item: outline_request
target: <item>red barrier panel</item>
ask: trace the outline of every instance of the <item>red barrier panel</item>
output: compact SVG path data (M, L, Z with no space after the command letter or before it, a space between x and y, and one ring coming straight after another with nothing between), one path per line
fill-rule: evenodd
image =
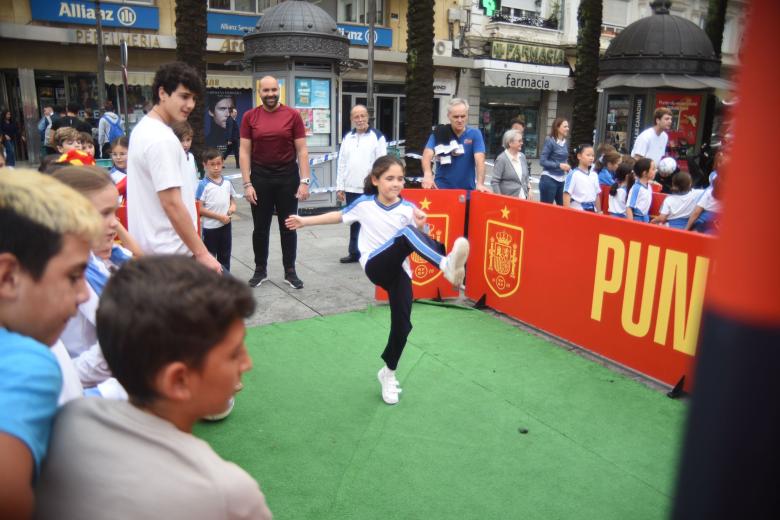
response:
M414 203L428 215L429 236L446 245L448 252L455 239L463 235L465 227L466 190L435 190L407 189L402 192L402 197ZM410 266L413 276L413 295L414 299L438 297L439 292L442 298L451 297L456 297L460 294L443 277L440 271L415 253L409 256ZM388 296L385 291L377 286L375 294L377 300L387 300Z
M601 185L600 201L601 205L600 208L605 214L609 212L609 194L611 186L605 185Z
M661 206L664 200L668 195L660 192L653 192L652 197L651 205L649 209L649 215L653 217L657 216L659 214Z
M714 239L710 237L491 194L472 193L469 232L471 253L467 268L466 295L475 301L485 294L488 306L670 385L677 383L681 376L686 375L686 388L690 388L692 363L696 348L709 262L709 251Z

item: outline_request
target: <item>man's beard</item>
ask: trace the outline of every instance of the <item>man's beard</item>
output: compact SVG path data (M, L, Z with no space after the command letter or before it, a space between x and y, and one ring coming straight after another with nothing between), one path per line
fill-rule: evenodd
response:
M272 107L278 105L278 96L269 96L261 98L262 103L267 107ZM269 103L270 100L273 100L273 104Z

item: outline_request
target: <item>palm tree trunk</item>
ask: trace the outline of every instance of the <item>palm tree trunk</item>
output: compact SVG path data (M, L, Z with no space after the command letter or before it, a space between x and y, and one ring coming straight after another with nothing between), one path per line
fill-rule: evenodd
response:
M407 16L408 23L407 46L406 93L406 151L422 154L426 140L430 134L433 115L433 74L434 0L409 0ZM422 176L420 165L418 160L407 160L407 176Z
M572 120L571 144L575 146L586 143L593 143L593 131L595 127L598 101L597 84L599 72L599 58L603 0L581 0L578 10L578 26L577 53L574 88L574 108Z
M175 12L176 50L176 60L187 63L198 71L204 88L203 95L197 98L195 108L189 117L189 122L194 131L193 141L191 150L196 159L196 164L201 168L201 155L205 146L205 136L204 117L206 97L206 53L207 31L207 2L203 0L176 0Z

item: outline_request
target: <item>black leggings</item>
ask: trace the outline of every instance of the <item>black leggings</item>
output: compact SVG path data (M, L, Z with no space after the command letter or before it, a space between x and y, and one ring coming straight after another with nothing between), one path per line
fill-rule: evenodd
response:
M288 216L297 213L298 203L296 196L300 181L296 167L294 175L288 174L276 176L260 175L253 171L250 178L257 197L257 205L250 205L254 224L252 239L255 267L266 269L268 260L270 228L274 212L276 211L280 235L282 252L282 262L285 270L294 269L295 265L297 249L297 235L295 231L287 229L284 223Z
M444 253L444 246L412 226L405 226L394 237L371 253L365 267L365 271L370 281L388 292L391 311L391 324L388 342L381 356L389 369L395 370L412 328L410 317L413 298L411 280L403 267L403 262L412 252L416 252L437 268Z

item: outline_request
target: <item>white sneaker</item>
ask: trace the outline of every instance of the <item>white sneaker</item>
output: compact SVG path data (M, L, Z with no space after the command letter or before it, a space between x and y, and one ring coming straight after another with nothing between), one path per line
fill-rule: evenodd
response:
M235 398L231 397L228 403L228 407L223 412L216 414L203 417L203 420L210 422L220 421L226 418L232 411L234 407L235 403Z
M465 264L468 257L470 248L468 240L462 237L455 239L451 252L442 261L440 268L443 272L443 276L455 287L460 288L465 277Z
M383 366L378 373L377 376L381 385L381 391L384 402L388 404L397 404L399 400L399 394L402 390L398 385L400 384L395 377L394 371L389 370L386 366Z

